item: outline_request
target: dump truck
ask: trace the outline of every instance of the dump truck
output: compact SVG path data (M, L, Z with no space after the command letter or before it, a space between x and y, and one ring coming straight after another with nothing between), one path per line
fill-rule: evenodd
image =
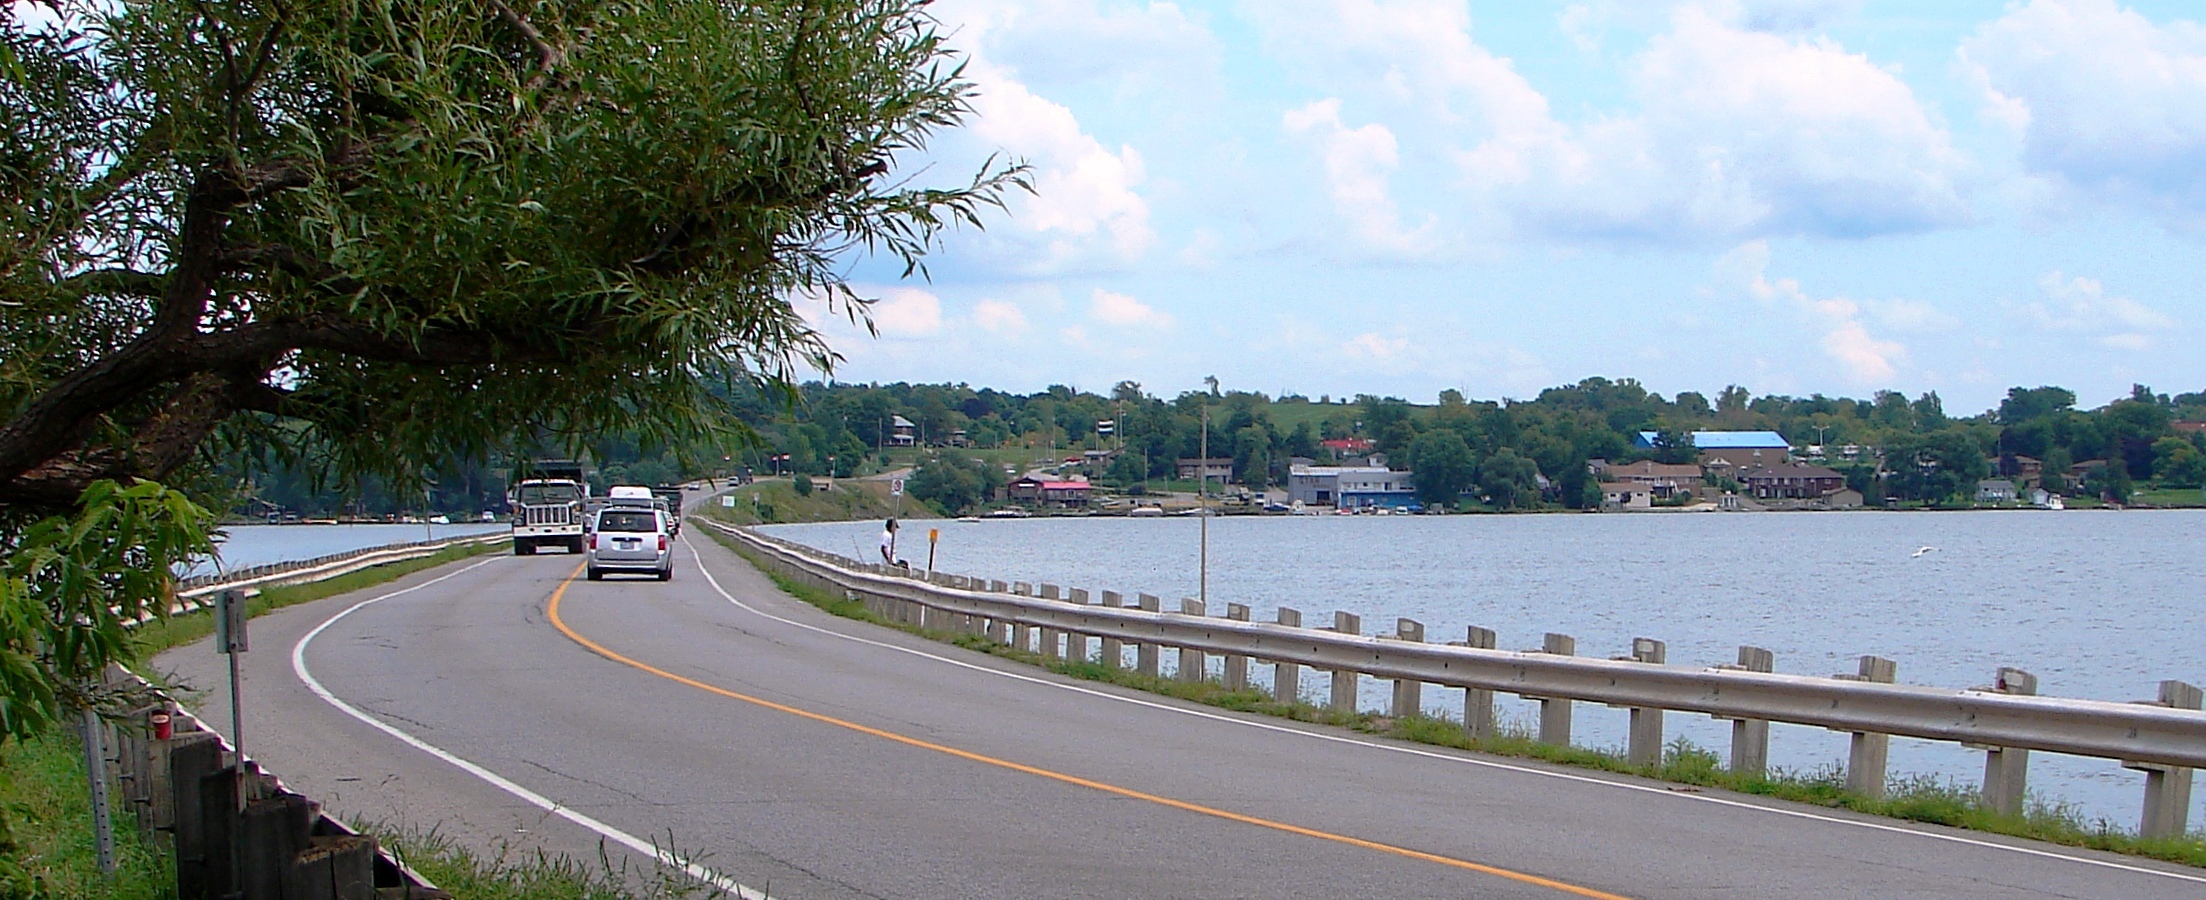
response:
M517 468L508 499L512 512L514 555L533 555L541 546L560 546L578 555L585 549L584 505L590 493L586 467L577 461L545 459L533 461Z

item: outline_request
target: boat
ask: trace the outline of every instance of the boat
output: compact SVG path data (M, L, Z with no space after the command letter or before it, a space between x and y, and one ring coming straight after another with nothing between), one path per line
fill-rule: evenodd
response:
M982 521L980 517L968 515L959 517L955 520L959 522L976 523Z
M1161 507L1153 506L1139 506L1132 509L1127 513L1127 517L1149 518L1162 517L1166 514Z
M984 518L993 519L1018 519L1031 517L1031 513L1024 509L1015 507L993 510L985 514Z

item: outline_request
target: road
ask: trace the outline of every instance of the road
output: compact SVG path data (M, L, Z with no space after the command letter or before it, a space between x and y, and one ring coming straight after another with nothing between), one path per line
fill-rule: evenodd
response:
M594 857L607 834L670 844L709 874L777 898L1092 897L2206 897L2206 873L2146 861L1519 761L1476 756L1200 707L1071 679L824 614L781 593L762 575L694 528L683 536L675 581L580 581L574 556L485 557L255 619L244 665L247 751L347 819L431 826L460 841ZM205 717L227 723L221 659L205 643L168 652L158 662L206 692ZM555 816L514 791L566 810Z

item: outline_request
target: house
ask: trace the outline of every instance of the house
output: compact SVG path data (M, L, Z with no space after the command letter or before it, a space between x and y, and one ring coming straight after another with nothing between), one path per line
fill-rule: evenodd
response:
M888 446L903 447L911 447L917 445L917 426L911 421L899 415L891 415L892 434L887 438Z
M1006 496L1015 502L1048 507L1077 508L1088 506L1091 496L1091 486L1089 482L1080 480L1049 480L1028 475L1006 485Z
M970 446L970 441L969 432L965 429L956 429L951 432L947 442L948 446L955 447L965 447Z
M1603 500L1602 505L1604 509L1651 509L1653 498L1651 488L1641 483L1625 481L1626 482L1605 482L1600 485Z
M1702 482L1702 468L1696 465L1686 464L1669 465L1650 461L1641 461L1627 464L1607 464L1604 470L1592 473L1608 482L1636 482L1648 486L1657 499L1668 499L1681 492L1693 492Z
M1849 509L1860 508L1864 503L1864 495L1859 491L1848 488L1844 488L1823 495L1822 501L1825 506L1835 509Z
M1199 478L1223 482L1231 480L1233 463L1232 457L1199 459L1195 458L1181 458L1177 460L1177 477L1181 479L1195 479Z
M1820 499L1847 486L1844 474L1822 466L1785 464L1748 469L1739 473L1738 479L1750 495L1758 499Z
M1338 458L1360 455L1370 452L1376 443L1368 438L1341 438L1321 440L1320 445Z
M1293 465L1289 471L1288 492L1291 501L1317 507L1354 508L1379 506L1405 507L1414 502L1414 478L1412 473L1393 471L1383 466L1333 466Z
M1775 466L1790 462L1790 443L1777 433L1772 431L1700 431L1691 433L1700 463L1705 466L1718 459L1737 469L1759 466ZM1643 449L1654 449L1657 432L1641 431L1635 439L1634 446Z
M2004 479L1986 479L1978 481L1976 495L1977 502L1992 503L2013 502L2018 496L2016 485L2012 482Z
M2025 490L2036 486L2042 482L2042 460L2017 454L2006 454L1996 460L1994 470L1998 475L2011 478L2020 489Z

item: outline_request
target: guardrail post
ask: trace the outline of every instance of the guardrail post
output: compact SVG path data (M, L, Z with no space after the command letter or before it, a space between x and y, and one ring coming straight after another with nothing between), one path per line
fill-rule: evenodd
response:
M1421 696L1423 683L1412 679L1394 679L1389 715L1397 719L1421 714L1422 709ZM1424 627L1421 623L1405 618L1398 618L1396 636L1399 641L1424 642Z
M1851 737L1846 779L1846 789L1863 797L1880 798L1884 796L1889 742L1889 735L1855 732ZM1864 656L1860 658L1857 675L1837 675L1840 679L1893 684L1896 677L1896 662L1875 656Z
M1090 659L1087 654L1087 636L1078 632L1069 631L1065 633L1065 657L1070 662L1086 662ZM1085 589L1068 589L1067 596L1068 602L1080 605L1088 605L1090 593Z
M1106 637L1100 639L1099 659L1108 671L1117 671L1124 667L1122 643L1118 638ZM1103 591L1100 595L1102 607L1119 608L1124 605L1123 597L1118 591Z
M1981 745L1987 751L1982 801L1988 808L2001 813L2013 815L2022 813L2027 779L2028 749ZM2037 691L2037 678L2029 672L2002 666L1997 671L1992 689L1998 693L2016 695L2035 695Z
M1496 721L1492 690L1480 688L1465 688L1463 718L1465 730L1475 739L1484 739L1495 735ZM1493 630L1476 626L1468 626L1465 647L1477 649L1495 649L1496 634Z
M1737 775L1764 776L1767 770L1769 722L1761 720L1736 719L1732 723L1730 770ZM1773 672L1774 654L1767 649L1742 645L1738 650L1738 668L1747 671L1767 673Z
M1036 631L1040 655L1045 659L1056 659L1060 657L1059 640L1061 633L1058 629L1047 627L1038 627ZM1057 585L1044 583L1040 587L1040 599L1055 600L1060 599L1060 589Z
M1207 663L1203 651L1184 647L1178 649L1178 663L1177 676L1180 681L1201 682L1207 679ZM1193 598L1184 598L1181 602L1181 613L1188 616L1202 617L1207 615L1204 602Z
M2144 771L2146 775L2146 790L2139 834L2144 839L2176 838L2186 834L2194 771L2190 768L2124 760L2123 767ZM2200 710L2202 705L2202 689L2180 681L2164 680L2160 684L2158 701L2149 701L2157 705L2179 709Z
M1137 646L1137 669L1140 674L1154 678L1160 675L1160 646L1152 642L1144 642ZM1156 613L1161 611L1161 600L1157 596L1146 593L1139 593L1136 598L1140 609L1147 612Z
M1031 637L1032 627L1026 624L1014 622L1011 627L1011 646L1021 651L1027 651L1031 649ZM1021 596L1030 596L1032 592L1032 586L1025 582L1013 582L1012 593Z
M1302 667L1297 663L1280 662L1275 664L1274 685L1274 699L1283 703L1294 703L1300 700L1299 679ZM1299 610L1287 607L1278 607L1275 618L1279 625L1295 628L1302 627L1302 619Z
M1328 706L1331 710L1353 714L1357 712L1360 674L1352 670L1336 670L1331 672L1330 698ZM1360 617L1354 614L1336 611L1334 631L1345 635L1361 635Z
M1573 703L1569 698L1541 698L1536 698L1540 707L1539 740L1544 743L1559 745L1568 745L1571 739ZM1575 655L1575 640L1572 636L1556 633L1545 633L1541 652L1556 655Z
M1223 657L1222 676L1223 686L1230 691L1238 691L1247 690L1249 657L1238 655L1227 655ZM1245 622L1250 620L1250 608L1244 604L1228 602L1227 607L1227 619Z
M1644 767L1658 766L1661 762L1664 734L1664 711L1660 708L1633 707L1629 709L1629 730L1627 757L1631 764ZM1646 638L1633 638L1631 657L1634 661L1655 664L1666 663L1666 644L1662 641Z
M1000 618L990 618L987 623L987 632L990 640L998 644L1008 644L1010 640L1007 621ZM1005 582L998 580L990 580L988 584L988 591L995 593L1007 593L1008 587Z

